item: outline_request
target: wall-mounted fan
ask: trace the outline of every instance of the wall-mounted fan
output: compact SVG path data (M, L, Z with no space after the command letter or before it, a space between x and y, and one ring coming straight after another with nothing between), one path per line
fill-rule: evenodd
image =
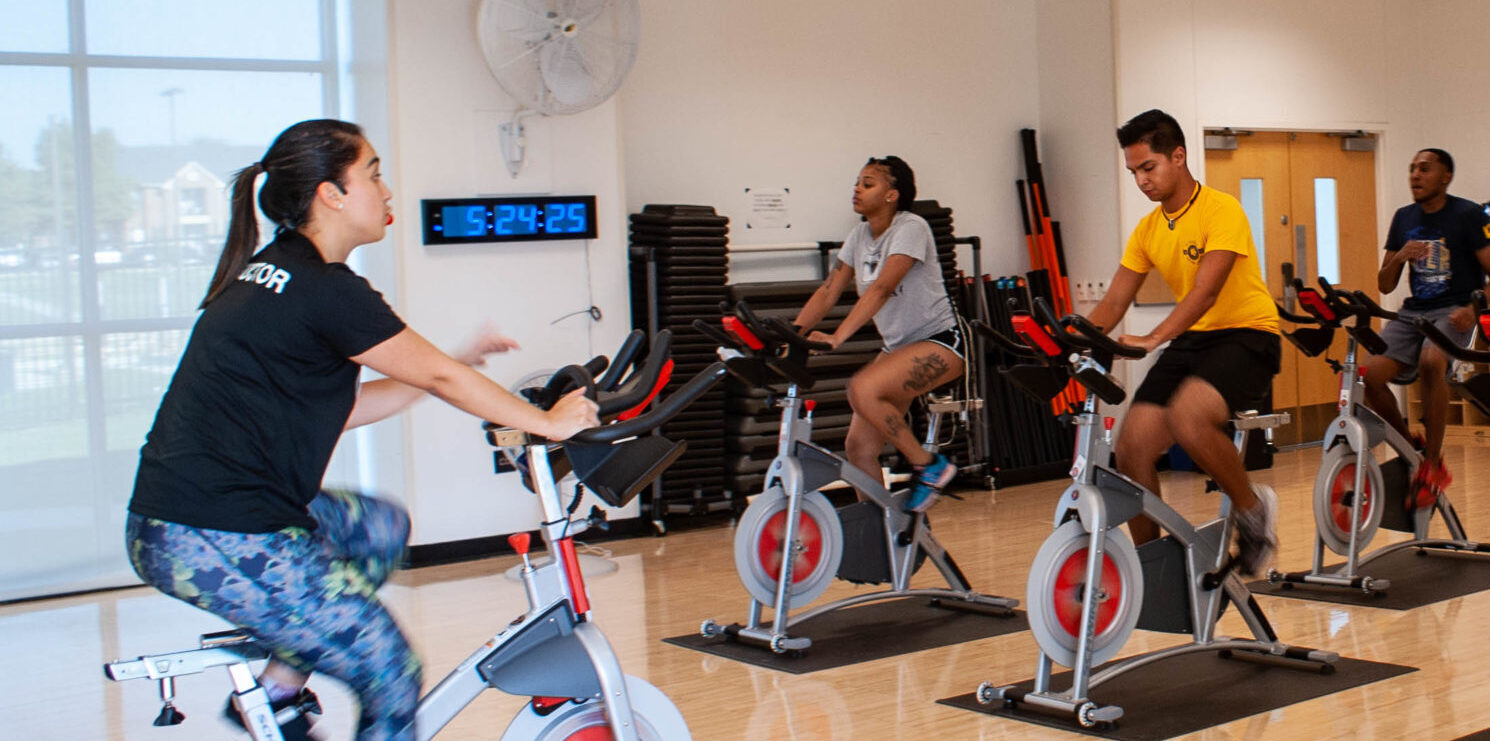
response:
M520 104L512 121L501 126L502 153L512 177L518 176L524 157L523 118L533 115L573 114L596 106L615 93L636 59L640 27L638 0L484 0L479 9L477 28L485 59L498 84Z

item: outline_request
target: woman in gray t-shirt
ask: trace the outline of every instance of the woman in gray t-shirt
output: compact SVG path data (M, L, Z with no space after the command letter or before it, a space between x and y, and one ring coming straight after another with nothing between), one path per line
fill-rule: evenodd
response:
M916 467L917 475L906 509L925 512L957 471L944 456L924 451L905 419L910 404L917 396L959 377L964 372L963 343L942 279L931 229L925 220L909 211L916 192L913 171L902 159L892 156L870 159L854 181L853 210L865 219L846 238L835 268L798 314L794 323L805 332L816 326L836 303L844 289L853 281L859 297L850 313L831 334L815 331L808 338L831 344L835 349L872 319L885 342L884 351L852 377L847 391L853 414L845 444L848 461L874 476L879 475L878 455L888 441Z

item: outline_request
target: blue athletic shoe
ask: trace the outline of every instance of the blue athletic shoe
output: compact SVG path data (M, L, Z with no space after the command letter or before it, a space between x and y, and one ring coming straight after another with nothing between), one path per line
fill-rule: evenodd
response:
M924 512L930 509L940 497L942 490L954 477L958 469L944 456L939 453L931 462L917 470L911 493L904 506L907 512Z

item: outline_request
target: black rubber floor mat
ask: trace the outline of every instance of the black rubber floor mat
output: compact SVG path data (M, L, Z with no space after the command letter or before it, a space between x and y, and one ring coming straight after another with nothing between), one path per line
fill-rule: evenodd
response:
M766 647L696 634L664 638L667 643L754 665L795 674L802 674L1028 630L1026 614L1018 609L1003 617L967 612L934 606L925 598L903 598L835 610L793 627L791 635L811 637L813 645L802 655L776 654Z
M1269 583L1264 580L1248 583L1248 588L1256 594L1398 610L1406 610L1490 589L1490 556L1448 552L1429 549L1403 549L1385 555L1367 564L1360 572L1378 579L1387 578L1391 583L1389 589L1368 594L1359 589L1308 584Z
M1090 691L1092 699L1101 704L1122 706L1125 715L1108 729L1083 728L1073 718L1044 713L1024 707L1007 708L1001 703L979 705L973 693L938 700L940 704L1091 736L1132 741L1159 741L1418 670L1413 667L1341 657L1330 675L1221 658L1217 652L1198 652L1169 658L1132 670ZM1069 687L1070 673L1065 671L1051 679L1054 688ZM1018 684L1030 688L1033 679Z

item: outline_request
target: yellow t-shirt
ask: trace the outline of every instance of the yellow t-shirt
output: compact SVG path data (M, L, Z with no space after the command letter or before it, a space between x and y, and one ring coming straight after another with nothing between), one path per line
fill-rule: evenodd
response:
M1189 212L1175 222L1175 228L1170 230L1161 205L1144 218L1132 232L1121 261L1123 267L1145 275L1155 267L1178 299L1182 301L1194 286L1200 258L1206 251L1225 250L1239 255L1212 306L1187 331L1203 331L1243 328L1279 333L1276 307L1263 281L1250 229L1244 212L1237 200L1229 194L1202 186Z

